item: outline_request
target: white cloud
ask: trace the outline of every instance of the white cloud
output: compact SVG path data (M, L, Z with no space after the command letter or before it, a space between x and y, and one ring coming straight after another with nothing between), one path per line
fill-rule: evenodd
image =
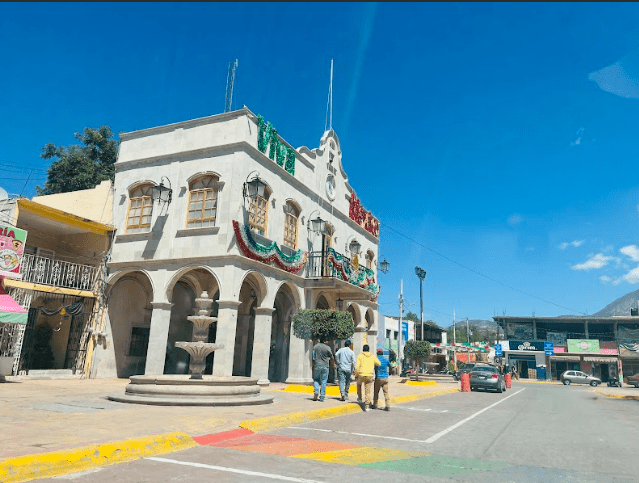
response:
M575 240L571 242L564 242L559 245L559 248L563 250L565 250L568 246L572 246L577 247L581 246L584 242L583 240Z
M588 79L595 82L601 90L605 91L624 98L639 99L639 77L637 74L637 67L639 64L639 52L635 51L629 55L610 65L588 75Z
M623 276L621 279L631 284L634 284L639 283L639 267L636 267Z
M584 129L582 126L576 133L577 137L574 141L571 142L571 145L574 146L581 145L583 137Z
M629 257L632 261L637 262L639 262L639 248L635 245L627 245L629 246L622 247L619 251L623 254Z
M612 280L611 278L605 275L601 276L598 278L603 282L611 282Z
M611 260L615 260L617 258L610 256L606 256L601 253L599 253L593 256L592 256L585 262L581 264L573 265L571 268L574 270L583 270L585 271L593 269L598 269L603 267L607 265Z
M512 226L514 226L520 223L521 222L521 218L520 215L516 214L512 214L508 219L508 223Z

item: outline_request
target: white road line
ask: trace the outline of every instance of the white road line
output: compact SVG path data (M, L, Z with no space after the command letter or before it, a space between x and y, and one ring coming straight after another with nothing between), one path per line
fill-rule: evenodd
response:
M329 432L331 433L352 435L369 437L374 438L390 439L395 440L403 441L421 443L425 442L422 440L417 440L395 437L386 436L380 435L376 435L360 433L356 433L341 431L329 430L316 428L300 427L289 427L286 429L295 429L313 431Z
M431 408L416 408L400 406L396 406L394 409L408 410L415 411L425 412L442 413L446 413L450 411L446 410L435 410Z
M160 462L171 463L181 465L220 471L267 478L284 481L288 481L300 483L320 483L319 481L285 476L237 469L204 464L192 462L188 462L156 457L150 457L145 459Z
M526 389L522 389L477 412L461 421L429 438L424 442L430 444L436 441L441 437L449 433L482 413L495 406L516 395L525 390Z

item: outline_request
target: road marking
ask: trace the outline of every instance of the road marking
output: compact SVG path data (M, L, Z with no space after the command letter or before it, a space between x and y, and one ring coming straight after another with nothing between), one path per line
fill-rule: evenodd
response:
M408 407L398 406L394 409L408 410L425 412L442 413L446 413L450 411L448 410L435 410L431 408L416 408Z
M171 459L154 457L150 457L145 459L160 462L171 463L181 465L227 472L273 479L284 481L288 481L300 483L320 483L319 481L285 476L281 475L271 474L238 469L191 462L180 461Z
M380 435L376 435L360 433L356 433L341 431L329 430L325 429L302 427L294 427L292 426L286 429L294 429L315 431L326 432L340 434L352 435L369 437L376 438L389 439L403 441L421 443L426 442L422 440L417 440L395 437L386 436Z
M441 437L451 432L465 423L469 421L491 408L516 395L525 390L526 389L522 389L477 412L461 421L429 438L425 441L428 445L436 441Z

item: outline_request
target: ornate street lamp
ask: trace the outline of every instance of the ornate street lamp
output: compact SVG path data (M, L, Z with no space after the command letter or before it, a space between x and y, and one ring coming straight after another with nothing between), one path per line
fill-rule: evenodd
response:
M338 297L336 301L336 304L339 311L342 311L344 301L338 296Z
M243 196L246 198L254 199L259 196L260 197L265 198L266 183L259 177L259 174L256 170L248 175L246 180L243 186ZM255 172L255 176L249 182L249 177Z
M326 221L322 220L318 213L317 218L310 220L311 227L312 231L316 233L317 235L321 234L325 234L326 230Z
M357 255L360 253L361 245L357 240L353 240L349 245L349 251L354 254Z
M386 274L389 270L390 264L385 258L383 261L379 263L379 269L382 273Z
M163 176L161 178L160 184L152 187L152 198L153 202L157 202L159 204L170 204L172 200L172 190L170 181L167 177ZM169 186L167 187L164 185L163 180L167 181Z
M424 337L423 311L423 281L427 274L426 270L422 269L422 268L418 266L414 268L416 274L420 280L420 314L421 336L421 341L425 340Z

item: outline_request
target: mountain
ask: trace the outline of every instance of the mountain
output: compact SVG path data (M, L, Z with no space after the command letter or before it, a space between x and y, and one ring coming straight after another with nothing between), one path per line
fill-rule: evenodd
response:
M639 290L636 290L625 295L617 299L592 316L602 317L617 316L630 316L630 308L636 308L639 300Z
M495 321L491 320L475 319L469 319L468 323L472 328L479 329L483 329L496 330L497 325ZM465 329L466 325L466 321L467 320L463 319L456 322L456 327L459 329ZM451 324L445 329L450 329L454 326Z

